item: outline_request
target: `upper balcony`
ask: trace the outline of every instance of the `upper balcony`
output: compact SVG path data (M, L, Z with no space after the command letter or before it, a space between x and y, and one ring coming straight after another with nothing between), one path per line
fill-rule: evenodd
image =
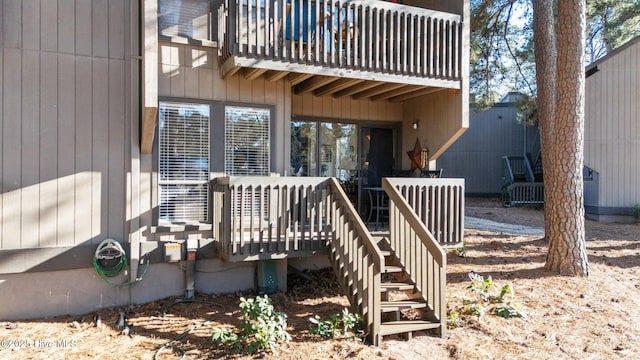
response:
M399 101L444 89L461 89L462 63L463 45L462 16L455 14L375 0L274 0L224 0L218 10L218 44L222 76L226 77L240 71L249 79L265 76L270 81L287 76L294 86L294 93L299 94L312 91L316 96L331 95L337 97L348 96L381 100Z

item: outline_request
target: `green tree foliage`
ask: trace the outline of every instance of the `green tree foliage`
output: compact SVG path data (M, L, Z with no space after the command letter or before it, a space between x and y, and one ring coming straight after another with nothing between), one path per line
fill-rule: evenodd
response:
M534 98L526 100L522 105L525 112L522 120L532 122L531 116L536 114L535 109L526 108L526 104L534 104L537 91L535 77L535 62L532 24L533 12L531 0L471 0L471 23L470 90L475 96L475 106L477 110L485 109L493 105L508 91L517 91ZM587 0L587 43L586 49L587 63L593 62L636 36L640 35L640 0Z
M634 37L640 35L640 0L588 0L587 3L587 62L590 63L605 55Z
M534 64L532 47L530 6L527 1L519 2L515 0L471 0L472 11L471 34L471 67L470 71L471 81L471 91L475 96L475 105L477 109L487 108L497 101L506 91L515 90L528 94L534 94Z

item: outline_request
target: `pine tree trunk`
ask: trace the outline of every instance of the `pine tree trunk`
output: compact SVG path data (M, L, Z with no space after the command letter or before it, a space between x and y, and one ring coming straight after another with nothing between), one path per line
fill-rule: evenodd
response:
M552 205L550 216L554 217L547 238L549 242L549 250L546 266L549 270L565 275L588 276L588 262L586 252L584 220L584 206L582 173L583 169L584 125L584 88L585 80L584 73L585 57L584 52L586 3L582 0L563 0L558 2L558 20L556 24L557 60L556 99L553 150L553 154L548 154L554 157L552 168L553 186L550 192Z
M554 132L556 77L556 62L557 58L553 6L553 0L533 0L534 18L533 17L537 92L537 106L539 125L541 132L541 145L544 176L545 198L545 234L550 234L555 219L551 197L555 177L552 173L554 156L553 137Z

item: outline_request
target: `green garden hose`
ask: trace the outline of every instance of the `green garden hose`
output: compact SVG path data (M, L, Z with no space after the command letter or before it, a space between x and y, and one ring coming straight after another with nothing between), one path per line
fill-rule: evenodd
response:
M106 239L99 244L93 257L93 266L100 279L110 286L116 288L125 288L130 287L140 280L144 275L148 269L150 262L147 258L146 266L141 276L134 281L129 281L119 284L111 282L109 279L115 277L128 270L127 260L125 251L117 241L110 239Z

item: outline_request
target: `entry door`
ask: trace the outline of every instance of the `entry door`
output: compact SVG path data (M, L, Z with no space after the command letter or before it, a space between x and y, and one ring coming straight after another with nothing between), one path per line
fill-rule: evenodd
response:
M396 143L394 137L395 130L390 127L385 128L377 127L362 127L360 140L361 148L360 187L359 185L360 194L359 199L361 199L359 206L360 213L366 216L370 205L367 192L369 187L381 187L381 179L392 175L395 163Z
M363 127L361 143L362 145L362 159L364 160L362 164L362 187L380 187L382 177L391 176L394 166L395 151L394 132L392 128L383 128Z

